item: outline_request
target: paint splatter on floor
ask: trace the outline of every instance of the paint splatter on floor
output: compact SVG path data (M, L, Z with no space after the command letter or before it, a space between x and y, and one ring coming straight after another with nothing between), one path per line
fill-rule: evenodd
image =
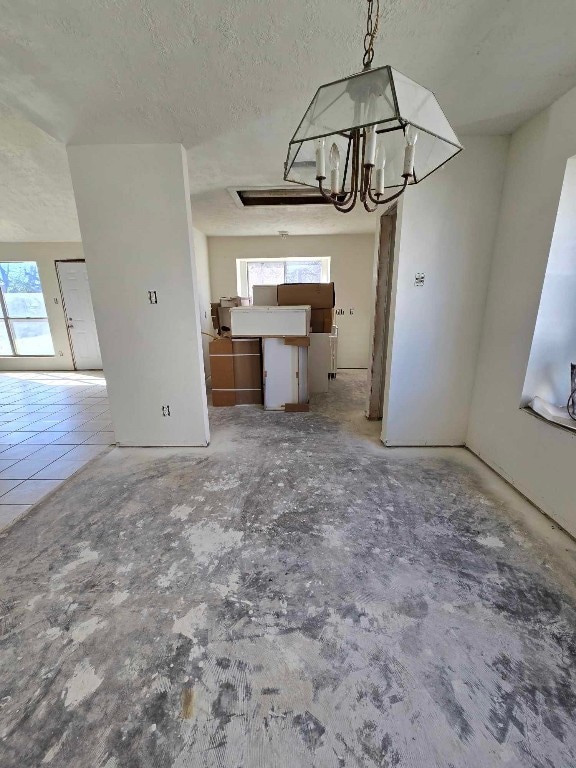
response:
M328 400L309 414L278 414L249 409L215 409L211 414L213 442L208 450L115 450L87 468L0 537L0 766L5 767L148 768L396 767L425 768L563 768L576 765L576 603L565 573L551 554L510 516L503 501L485 487L471 457L462 450L395 453L377 444L377 426L363 422L360 374L339 375Z

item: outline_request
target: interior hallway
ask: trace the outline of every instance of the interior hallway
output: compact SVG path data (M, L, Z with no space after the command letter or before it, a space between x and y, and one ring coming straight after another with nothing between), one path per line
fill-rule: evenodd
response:
M2 571L0 625L0 765L123 768L130 766L232 768L391 766L470 768L566 766L575 764L576 545L467 452L459 449L385 450L377 441L379 426L362 419L364 372L340 372L325 405L307 414L272 413L250 408L210 409L212 443L208 449L114 449L94 461L0 536Z

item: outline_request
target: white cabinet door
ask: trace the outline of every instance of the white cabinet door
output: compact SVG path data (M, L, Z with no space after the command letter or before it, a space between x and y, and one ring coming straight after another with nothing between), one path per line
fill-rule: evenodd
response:
M283 410L285 403L298 403L298 347L284 344L284 340L276 338L263 338L263 347L264 389L264 408L271 410Z
M85 262L63 261L57 263L57 267L67 325L76 369L81 370L97 370L102 369L102 362L93 308Z

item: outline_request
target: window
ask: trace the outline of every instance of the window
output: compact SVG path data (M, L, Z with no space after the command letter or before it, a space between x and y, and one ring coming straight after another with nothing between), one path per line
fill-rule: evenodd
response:
M0 356L54 356L54 351L40 279L36 262L2 262L0 266Z
M576 155L567 161L540 299L540 304L536 322L520 406L527 407L549 421L576 430L576 421L572 419L567 406L573 387L572 366L576 361Z
M238 289L239 295L253 297L253 285L277 285L282 283L319 282L330 282L330 257L325 257L313 258L259 259L237 259Z

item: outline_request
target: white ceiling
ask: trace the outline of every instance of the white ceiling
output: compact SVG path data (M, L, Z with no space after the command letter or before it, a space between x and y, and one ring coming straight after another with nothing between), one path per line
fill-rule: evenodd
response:
M64 148L65 143L183 142L188 151L195 224L209 234L270 234L284 228L294 233L371 231L375 218L363 213L345 216L322 208L283 211L237 210L225 187L279 184L287 143L318 85L360 70L366 0L45 0L0 0L0 102L6 106L0 112L1 240L77 240L79 236ZM374 65L389 63L434 90L450 121L460 133L508 133L576 84L576 1L570 0L381 0L382 18Z

